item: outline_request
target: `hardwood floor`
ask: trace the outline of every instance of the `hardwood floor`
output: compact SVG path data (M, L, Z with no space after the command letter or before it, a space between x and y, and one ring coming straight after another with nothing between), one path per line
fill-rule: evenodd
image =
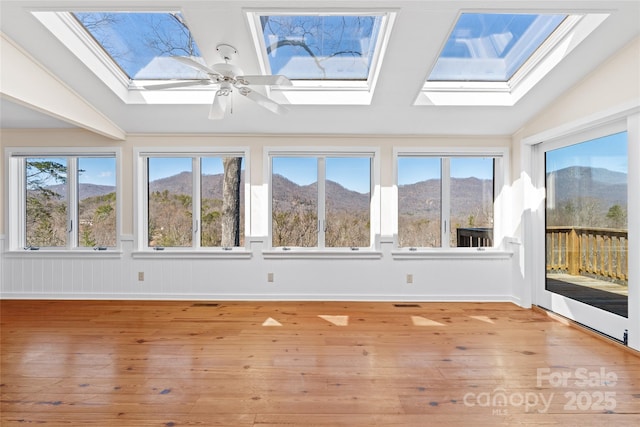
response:
M417 304L316 302L229 302L37 301L1 301L1 426L40 424L48 426L283 426L380 426L587 425L636 426L640 420L640 358L632 352L555 321L541 313L506 303L421 303Z

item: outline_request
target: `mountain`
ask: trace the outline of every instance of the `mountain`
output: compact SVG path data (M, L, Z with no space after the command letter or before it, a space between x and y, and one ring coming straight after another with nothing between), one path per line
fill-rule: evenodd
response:
M428 218L436 218L440 216L441 202L441 184L439 179L431 179L411 184L398 186L398 202L400 215L419 215ZM493 200L493 189L492 180L485 180L472 177L468 178L451 178L451 213L453 217L466 217L471 213L475 213L490 205Z
M317 204L317 184L299 185L276 173L272 178L272 182L274 190L274 196L280 209L288 209L294 204ZM349 190L339 184L332 181L326 181L326 188L327 197L332 208L340 211L365 210L369 208L369 195ZM148 185L151 192L167 190L171 194L191 194L192 182L192 172L183 172L173 176L153 181ZM203 194L204 198L222 199L223 174L203 175L202 182ZM244 173L240 181L244 184Z
M272 178L274 197L279 209L289 211L293 204L304 204L316 206L317 202L317 183L302 186L297 184L278 174L274 174ZM330 208L335 210L348 212L368 210L370 205L370 196L367 192L365 194L350 190L333 181L327 180L325 184L325 190L327 197L327 203Z
M166 190L172 194L192 194L192 172L182 172L182 173L150 182L149 191L153 192L157 191L162 192ZM222 199L223 174L217 174L213 175L202 175L201 182L202 193L204 198L215 199ZM244 173L241 174L241 185L244 185Z
M78 194L80 200L87 198L105 195L111 193L115 192L115 187L113 186L91 184L89 183L83 183L79 185L79 196ZM56 185L46 187L47 189L56 193L60 195L62 200L66 200L67 196L66 192L68 187L64 184L58 184Z
M616 204L623 206L627 206L627 174L600 168L574 166L547 173L547 197L554 197L556 202L559 203L586 198L600 201L603 209L608 208Z
M604 210L616 204L627 207L627 174L601 168L581 167L569 167L547 174L548 190L548 197L555 197L557 203L586 198L597 200ZM412 184L398 186L398 201L400 214L417 214L429 216L439 216L441 204L439 179L432 179ZM466 216L470 212L476 212L484 204L493 200L493 192L492 181L472 178L451 178L451 197L452 215L462 214ZM317 184L299 185L276 173L272 178L275 198L281 209L288 209L294 204L316 204L317 196ZM368 210L371 196L350 190L333 181L326 181L326 188L328 203L332 209L348 212ZM192 172L183 172L176 175L152 181L149 186L150 192L166 190L173 194L191 194L192 184ZM203 198L222 199L223 174L215 175L202 175ZM115 191L114 187L94 184L80 184L80 199L104 195ZM47 188L66 198L66 185L60 184ZM244 173L240 181L244 183Z

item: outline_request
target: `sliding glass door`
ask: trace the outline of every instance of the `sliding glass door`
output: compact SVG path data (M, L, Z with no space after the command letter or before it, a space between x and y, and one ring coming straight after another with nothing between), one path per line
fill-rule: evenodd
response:
M611 127L561 141L541 144L539 153L540 169L544 173L539 177L545 189L544 218L544 286L538 289L537 301L542 306L619 340L625 340L629 314L629 296L628 171L628 134L623 128Z

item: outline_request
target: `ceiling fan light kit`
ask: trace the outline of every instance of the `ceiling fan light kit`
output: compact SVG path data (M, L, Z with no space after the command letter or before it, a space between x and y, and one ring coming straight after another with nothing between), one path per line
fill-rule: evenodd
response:
M248 86L292 86L291 81L284 75L244 75L241 69L237 66L229 63L238 52L233 46L226 44L217 45L217 51L225 62L207 66L190 57L176 56L172 58L184 64L207 74L208 78L196 80L144 86L145 89L154 90L172 89L185 87L218 85L219 89L215 92L214 99L209 114L209 119L215 120L224 118L230 99L235 92L255 102L262 107L276 114L283 114L287 112L286 108Z

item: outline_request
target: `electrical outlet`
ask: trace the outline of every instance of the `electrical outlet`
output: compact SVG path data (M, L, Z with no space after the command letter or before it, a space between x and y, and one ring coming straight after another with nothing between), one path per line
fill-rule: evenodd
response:
M271 273L268 273L267 277L267 281L270 282L274 282L274 273L270 272Z
M138 281L142 281L146 280L144 278L144 272L138 272Z
M409 284L413 284L413 274L407 274L406 277L406 283Z

